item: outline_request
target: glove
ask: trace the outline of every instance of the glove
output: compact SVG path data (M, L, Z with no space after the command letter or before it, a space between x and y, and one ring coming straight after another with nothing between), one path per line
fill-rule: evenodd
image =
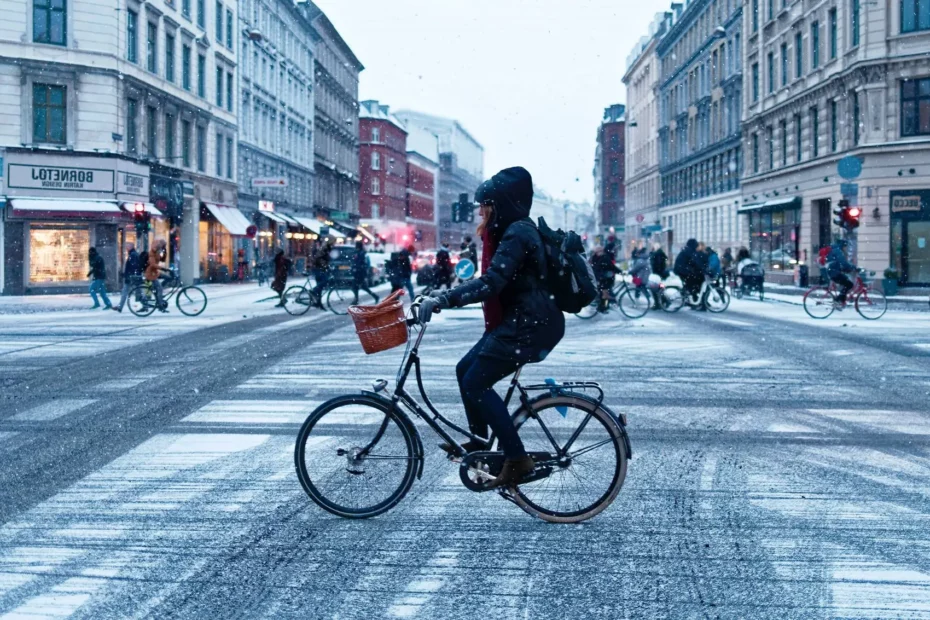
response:
M418 319L421 324L427 324L431 319L433 314L440 312L441 309L450 307L447 300L444 296L439 297L429 297L424 299L421 303L419 309Z

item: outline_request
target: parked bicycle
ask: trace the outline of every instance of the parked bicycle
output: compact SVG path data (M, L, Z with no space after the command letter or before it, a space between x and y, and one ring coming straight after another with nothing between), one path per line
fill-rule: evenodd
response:
M503 468L504 452L493 450L495 438L485 439L472 434L444 417L428 398L423 382L419 351L427 326L419 324L416 318L422 296L412 303L406 329L416 332L416 338L408 342L391 396L385 395L387 380L374 381L373 390L336 397L320 405L303 424L296 439L295 460L298 477L305 491L316 504L333 514L348 518L368 518L384 513L399 503L423 472L425 451L419 431L410 414L418 417L453 448L462 484L471 491L483 493ZM575 523L589 519L607 508L618 494L624 481L631 452L625 417L616 414L605 405L603 388L596 382L549 383L525 386L519 383L520 368L511 381L506 397L507 406L516 394L518 402L512 416L536 468L515 487L494 489L531 515L550 522ZM488 446L487 450L469 453L450 435L450 430ZM425 410L404 387L413 369Z
M166 305L174 298L177 309L187 316L198 316L204 311L207 305L207 294L197 286L186 286L181 283L179 275L176 270L170 269L167 276L162 278L163 300ZM131 290L127 299L127 303L130 310L134 315L142 317L151 315L157 307L156 293L152 282L143 281Z
M840 291L836 283L831 281L828 286L814 286L804 294L803 303L805 311L811 318L824 319L832 315L834 311L844 309L851 299L856 311L866 320L876 320L882 317L887 309L887 301L884 293L864 280L864 275L874 276L876 272L867 272L862 269L858 269L852 289L848 292L846 304L839 300Z

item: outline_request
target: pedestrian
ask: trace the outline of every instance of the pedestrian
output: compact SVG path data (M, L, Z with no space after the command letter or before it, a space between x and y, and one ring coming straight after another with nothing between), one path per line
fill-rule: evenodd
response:
M447 289L451 288L454 270L452 265L448 242L443 242L436 256L436 289L440 290L444 285Z
M614 234L607 237L607 242L604 247L604 251L610 256L611 260L616 261L618 248L618 242Z
M664 281L670 275L668 269L668 256L664 251L660 243L654 243L652 251L649 256L650 267L652 272Z
M546 256L539 232L529 216L533 200L533 189L531 175L523 168L510 168L496 174L477 189L476 202L484 208L478 235L488 234L497 247L485 274L437 297L426 298L420 306L419 319L425 324L438 309L462 306L497 299L502 307L501 322L488 330L456 366L456 373L471 432L478 437L488 437L489 425L498 440L505 457L501 472L488 487L510 487L534 470L534 462L527 454L504 402L492 386L525 364L543 361L564 336L564 316L555 303L546 284ZM485 442L471 440L463 445L466 451L489 449ZM451 454L455 447L442 443L441 448Z
M415 296L412 281L412 262L413 258L416 254L416 249L412 244L407 247L402 249L400 259L399 265L400 279L402 285L408 292L412 301Z
M643 242L638 242L634 244L631 254L629 273L634 278L634 285L638 288L645 286L648 280L650 269L650 265L647 251Z
M331 241L327 240L318 245L312 259L312 271L316 284L313 290L315 307L322 309L322 295L325 288L328 285L330 276L329 272L330 268L331 256L333 250Z
M94 304L91 309L101 308L98 299L98 293L104 302L104 309L113 309L106 290L106 270L103 257L98 254L96 247L91 247L88 254L90 270L87 275L91 280L89 291Z
M136 250L133 243L126 243L127 255L124 265L123 278L123 284L119 304L112 309L122 312L131 291L141 280L143 270L140 256Z
M362 241L357 241L355 245L355 252L352 258L352 267L353 283L352 288L354 296L353 306L359 304L359 290L363 290L374 298L375 305L379 302L379 296L372 292L369 286L369 282L371 271L371 265Z
M155 292L157 307L160 312L167 313L167 304L164 300L163 288L160 280L162 273L162 269L159 264L164 260L164 254L166 243L164 240L157 240L148 253L148 260L144 272L144 279L150 283Z
M471 236L465 236L460 248L459 261L464 260L470 260L473 264L477 264L477 247Z
M283 249L278 248L275 253L273 261L274 267L274 278L271 284L271 289L277 292L279 297L279 302L274 307L283 307L286 303L284 296L288 274L292 261L284 255Z

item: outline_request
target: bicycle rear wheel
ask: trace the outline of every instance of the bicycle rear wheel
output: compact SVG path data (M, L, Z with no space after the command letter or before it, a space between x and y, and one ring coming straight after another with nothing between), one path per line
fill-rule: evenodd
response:
M180 312L188 316L198 316L204 311L207 305L207 297L205 292L197 286L188 286L180 289L176 296L176 306Z
M300 316L306 313L313 303L313 293L304 286L296 285L286 289L283 296L285 304L284 307L287 313L296 316Z
M349 306L350 306L353 298L352 292L348 290L337 288L333 288L328 291L326 300L327 306L334 314L341 315L347 315Z
M598 308L601 301L600 299L595 299L592 303L587 306L577 313L574 314L579 318L587 320L592 318L598 314Z
M887 301L883 292L876 289L868 289L855 296L855 307L858 313L864 318L868 320L876 320L882 317L885 313L887 309Z
M708 311L714 313L722 313L727 309L730 303L730 294L725 288L716 286L710 286L705 293L703 302Z
M133 288L128 295L126 302L130 310L134 315L142 317L151 315L157 307L156 298L153 289L149 286L141 284Z
M305 421L298 434L295 450L295 462L299 480L310 498L324 510L344 518L369 518L383 513L395 506L410 489L415 479L419 457L412 424L404 414L380 399L357 395L346 395L323 403Z
M523 407L513 415L527 452L545 452L553 455L551 462L552 472L548 477L517 486L514 495L514 501L527 513L547 521L557 523L575 523L592 518L608 507L618 495L625 479L629 458L624 430L612 415L588 400L568 395L546 396L531 402L534 412L531 417ZM560 459L556 453L567 446L567 453Z
M660 304L663 310L670 313L676 312L682 308L684 304L684 296L680 288L676 286L665 286L659 293Z
M831 292L825 287L813 287L804 295L803 302L803 306L806 312L811 318L818 319L825 319L833 313L835 308L834 303L834 298Z
M647 289L641 288L627 289L622 293L618 299L618 305L622 313L629 318L634 319L643 317L649 310L652 305L652 298Z

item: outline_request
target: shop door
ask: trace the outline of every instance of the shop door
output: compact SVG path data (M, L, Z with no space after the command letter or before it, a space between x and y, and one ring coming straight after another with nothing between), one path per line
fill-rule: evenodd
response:
M906 282L910 284L930 284L930 221L912 221L906 223L906 244L904 256Z

